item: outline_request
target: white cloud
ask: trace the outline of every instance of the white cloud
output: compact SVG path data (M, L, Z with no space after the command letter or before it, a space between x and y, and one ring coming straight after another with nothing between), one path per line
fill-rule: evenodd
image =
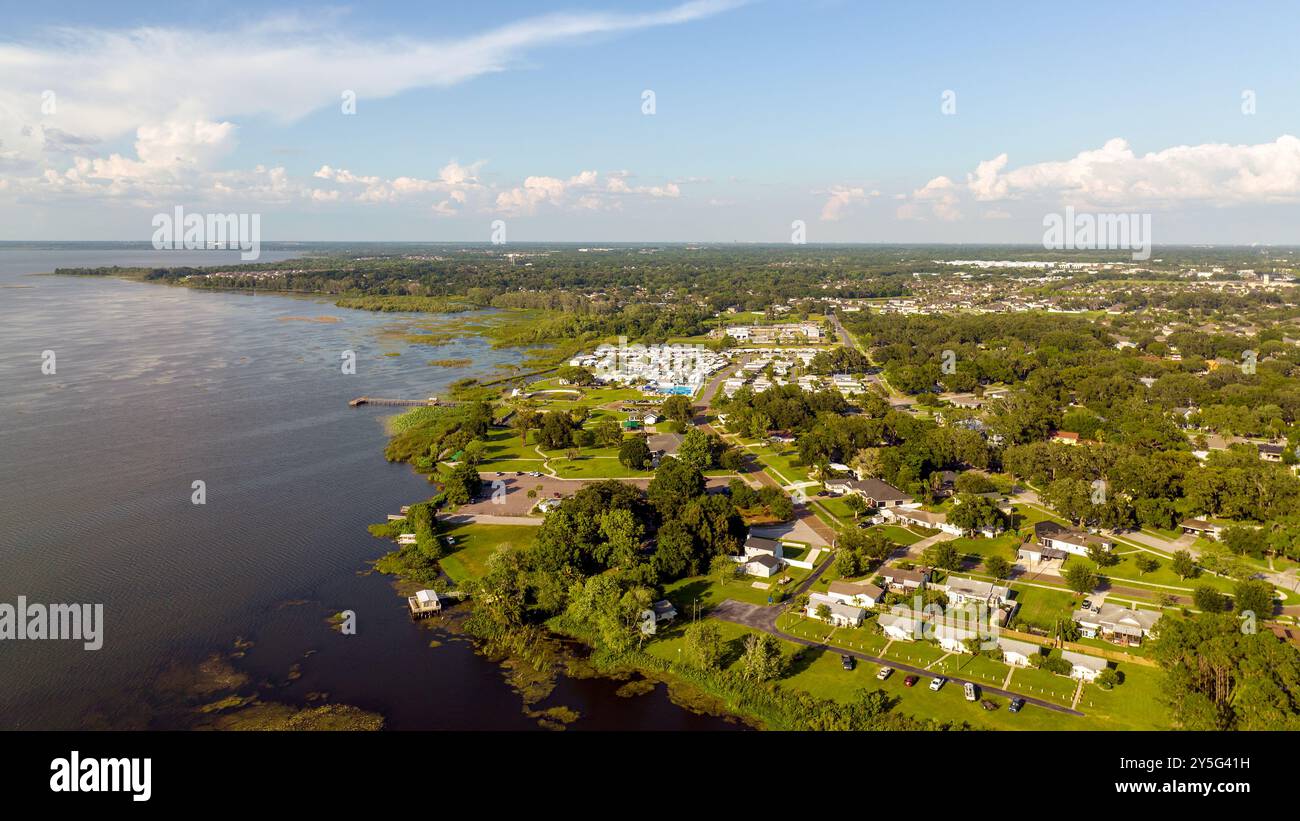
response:
M146 199L234 191L242 180L257 190L283 196L290 183L267 186L265 170L234 172L213 170L234 147L239 118L260 117L288 124L316 110L340 106L343 90L355 91L361 115L367 102L419 88L450 86L516 65L530 50L556 44L572 44L603 35L692 22L742 5L746 0L689 0L654 12L587 12L538 16L460 38L377 37L358 35L339 24L338 15L274 17L239 27L145 27L122 30L68 27L48 30L23 42L0 42L0 171L23 171L27 177L6 176L6 186L28 193L76 193ZM479 164L464 166L452 162L442 168L436 181L403 176L391 179L316 176L344 185L364 185L360 198L387 202L420 193L439 193L476 187ZM135 133L135 156L93 154L94 146ZM299 195L317 201L336 198L301 185ZM439 203L449 209L464 203L446 197ZM648 196L677 196L666 187Z
M960 200L957 185L947 176L939 176L929 181L926 185L912 193L911 200L898 208L897 215L901 220L925 219L924 211L927 206L930 214L944 221L953 221L961 219L962 215L958 207Z
M1083 207L1119 208L1158 207L1191 202L1220 206L1300 201L1300 139L1284 134L1272 142L1253 145L1206 144L1177 146L1138 156L1124 139L1111 139L1098 149L1083 151L1068 160L1037 163L1010 170L1006 153L979 164L974 172L967 175L966 188L979 201L1009 200L1033 196L1048 196Z
M871 198L879 196L880 192L876 190L868 191L861 187L833 186L826 192L828 198L823 207L820 218L824 221L838 221L853 204L866 202Z

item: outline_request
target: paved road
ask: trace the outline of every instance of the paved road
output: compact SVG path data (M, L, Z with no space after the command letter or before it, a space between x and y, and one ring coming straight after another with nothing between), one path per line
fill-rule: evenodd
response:
M708 615L726 621L766 632L786 641L817 649L822 649L853 657L910 674L934 678L936 674L925 669L820 642L804 639L784 632L775 626L781 608L755 605L728 599L713 608ZM970 681L984 693L990 693L1007 698L1021 698L1026 702L1054 712L1070 715L1084 716L1080 711L1030 696L994 688L980 682ZM968 680L957 677L945 675L954 685L963 686Z

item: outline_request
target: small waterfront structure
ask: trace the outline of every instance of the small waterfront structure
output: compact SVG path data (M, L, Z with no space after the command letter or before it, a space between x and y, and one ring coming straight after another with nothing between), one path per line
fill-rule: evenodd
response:
M440 612L442 608L441 601L435 590L425 589L416 592L413 596L408 597L408 605L414 618L423 618Z

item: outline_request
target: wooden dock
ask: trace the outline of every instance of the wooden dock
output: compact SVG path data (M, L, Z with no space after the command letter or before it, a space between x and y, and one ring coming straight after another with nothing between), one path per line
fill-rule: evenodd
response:
M424 399L404 399L382 398L363 396L349 401L349 407L357 407L365 405L415 407L451 406L458 403L442 401L436 397Z

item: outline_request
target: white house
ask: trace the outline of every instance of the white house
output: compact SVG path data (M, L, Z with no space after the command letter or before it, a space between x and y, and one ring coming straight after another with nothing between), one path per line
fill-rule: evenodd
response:
M776 574L784 564L782 560L764 552L747 558L742 557L743 569L746 574L763 578L769 578Z
M417 618L421 618L439 612L442 608L440 598L436 591L429 589L418 590L413 596L408 597L408 605L413 616Z
M1031 666L1031 660L1041 654L1041 647L1036 644L999 637L997 641L999 647L1003 653L1003 660L1008 664L1019 666Z
M781 542L771 539L751 535L746 538L744 545L744 552L746 556L770 555L777 559L783 559L783 547Z
M830 583L826 595L842 603L860 607L874 607L884 595L884 591L875 585L868 582L852 582L837 580Z
M982 603L992 608L1000 607L1011 599L1011 592L1008 587L994 584L990 582L949 575L945 589L950 605L963 605L969 603Z
M1062 658L1072 666L1071 677L1092 683L1108 665L1107 660L1069 651L1062 651Z
M678 615L675 607L670 601L665 599L653 603L650 608L644 609L640 615L640 631L646 635L652 635L656 633L658 624L662 622L670 622Z
M1086 556L1090 547L1096 545L1107 551L1112 549L1114 543L1105 537L1062 525L1051 521L1041 521L1034 524L1034 535L1041 546L1051 548L1075 555Z
M980 633L976 630L963 625L957 625L938 622L934 626L934 636L945 651L955 653L963 653L970 652L965 644L968 640L981 638Z
M1160 611L1132 609L1113 604L1105 603L1094 610L1075 610L1072 615L1073 620L1078 624L1082 635L1089 638L1099 637L1117 644L1132 646L1139 645L1143 639L1151 635L1156 624L1162 615Z
M913 617L893 614L883 614L878 617L878 621L886 636L892 640L907 641L915 640L921 633L921 623Z
M837 626L848 626L855 627L860 626L866 614L863 608L843 603L826 594L812 593L809 597L806 613L809 617L820 619L824 618L817 611L825 605L830 611L825 620Z
M928 568L911 569L912 570L891 566L886 566L879 569L879 574L886 584L888 588L896 592L903 592L919 590L928 583L930 575Z
M963 535L962 529L956 525L949 522L946 514L908 508L893 508L885 510L885 515L904 525L913 525L929 529L936 529L955 536Z

